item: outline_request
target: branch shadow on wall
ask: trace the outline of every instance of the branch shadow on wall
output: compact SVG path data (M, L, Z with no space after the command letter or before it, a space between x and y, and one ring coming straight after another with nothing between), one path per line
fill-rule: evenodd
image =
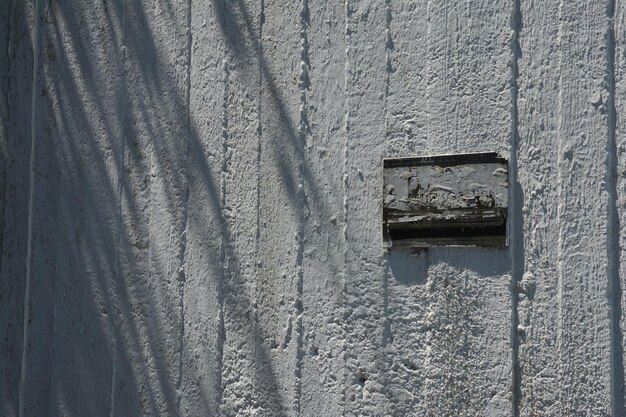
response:
M220 375L191 374L193 369L183 368L182 359L194 357L193 347L184 344L185 332L208 330L187 328L183 315L186 249L179 249L179 235L212 236L216 225L225 250L216 252L216 246L204 243L208 284L217 291L216 310L222 296L223 309L233 315L240 312L223 293L237 294L238 302L253 308L255 295L247 292L240 269L244 263L229 246L234 234L225 218L217 169L209 159L194 115L187 117L188 99L182 91L180 77L162 57L163 39L158 40L144 6L119 0L100 3L97 10L82 10L69 0L40 5L39 16L43 42L39 49L41 83L49 86L39 99L43 128L35 156L38 186L34 204L41 213L34 226L43 236L34 243L33 252L43 254L33 276L33 328L46 328L44 333L31 333L27 355L26 414L78 416L87 415L184 415L180 401L188 381L210 381L188 389L198 392L196 399L209 416L218 414L223 386ZM303 209L297 185L301 175L318 210L326 210L325 197L317 194L316 180L308 168L300 135L287 110L284 100L263 56L260 40L245 6L237 0L228 6L235 8L245 21L234 21L223 4L216 0L213 4L226 44L235 60L241 48L253 47L244 53L258 57L247 77L258 77L259 68L276 110L275 117L291 143L287 150L274 141L283 191L289 198L294 214ZM263 342L265 335L251 312L239 335L254 352L259 366L244 371L252 373L259 408L265 412L290 409L281 395L271 353ZM205 221L189 222L180 208L192 179L205 188L202 193L209 198ZM159 18L178 34L185 23L171 2L162 2ZM208 342L215 342L215 373L221 372L219 352L223 337L217 336ZM17 410L17 386L13 388L6 409ZM164 244L152 235L161 232L172 239ZM49 368L34 368L44 358L50 358ZM224 271L224 255L230 259L230 267ZM28 26L12 32L29 34ZM292 160L297 161L300 172L294 172Z

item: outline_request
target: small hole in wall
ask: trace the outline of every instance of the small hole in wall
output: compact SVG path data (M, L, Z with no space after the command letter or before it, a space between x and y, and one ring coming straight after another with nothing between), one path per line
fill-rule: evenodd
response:
M367 375L365 373L361 372L360 372L355 375L355 381L359 386L364 387L365 383L368 379Z

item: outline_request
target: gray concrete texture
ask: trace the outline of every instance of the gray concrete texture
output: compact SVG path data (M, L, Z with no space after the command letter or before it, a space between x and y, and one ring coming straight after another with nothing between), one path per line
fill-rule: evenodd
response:
M132 0L7 0L0 3L0 414L7 417L51 416L625 416L623 370L626 257L626 0L537 1L529 0L422 1ZM436 248L419 252L382 249L382 158L494 150L509 159L509 248Z

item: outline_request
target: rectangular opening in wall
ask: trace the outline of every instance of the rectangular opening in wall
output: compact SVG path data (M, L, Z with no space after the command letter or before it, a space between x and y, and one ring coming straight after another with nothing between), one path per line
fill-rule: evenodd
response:
M508 177L507 160L494 153L487 152L385 159L383 163L383 239L386 247L480 246L505 247L507 243Z

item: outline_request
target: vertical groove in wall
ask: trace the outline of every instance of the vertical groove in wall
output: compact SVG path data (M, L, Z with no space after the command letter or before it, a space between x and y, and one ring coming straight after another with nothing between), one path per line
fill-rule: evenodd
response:
M120 70L117 97L122 97L121 106L119 110L120 128L120 141L118 167L118 182L117 186L118 202L118 216L116 228L117 238L115 255L114 292L114 297L118 297L119 289L121 262L121 258L123 219L123 200L124 188L123 183L125 168L125 154L126 140L125 133L126 111L127 100L125 86L126 54L126 12L127 2L124 1L122 7L121 33ZM117 329L112 330L113 359L112 368L109 417L115 417L116 403L115 389L117 382L117 366L118 344L117 333L120 325L116 325ZM117 311L114 311L114 323L117 319Z
M218 297L219 319L217 345L217 363L216 367L217 375L216 389L217 395L216 401L217 409L217 415L221 415L221 409L223 394L223 369L224 347L226 335L225 324L224 298L225 282L229 273L229 257L230 249L226 247L229 245L228 226L228 218L225 212L226 200L226 179L228 171L228 148L229 132L228 134L229 123L228 102L230 93L229 88L230 78L228 57L226 54L223 64L223 82L224 84L223 89L224 93L222 107L222 161L220 185L220 204L219 211L220 215L219 222L221 225L220 235L219 258L222 263L218 284ZM226 10L224 3L221 10Z
M344 81L344 112L344 122L342 152L343 211L342 216L343 225L342 258L340 274L341 278L341 287L342 291L341 298L341 313L343 318L347 317L346 291L347 289L347 271L348 223L348 206L347 191L349 186L348 177L348 141L350 104L349 87L349 63L350 39L349 16L350 18L349 0L344 0L345 22L345 58ZM347 397L347 369L346 365L347 359L346 342L346 331L344 326L342 326L342 346L341 353L344 364L343 369L342 393L341 398L342 412L342 416L345 417L348 400Z
M385 34L386 67L385 92L384 91L385 127L385 136L386 142L389 138L389 124L388 103L390 88L391 75L392 71L391 54L394 48L394 46L391 31L392 11L391 0L386 0L385 3L386 11ZM384 154L386 157L386 146L384 149Z
M259 74L259 94L257 106L258 123L257 138L258 136L257 151L257 178L256 219L256 252L258 255L260 242L260 207L261 195L260 191L261 187L261 148L263 131L262 120L262 91L264 87L263 83L264 71L263 69L264 65L263 28L265 20L265 1L261 0L259 16L259 35L258 52Z
M177 264L179 269L177 276L178 281L180 326L179 333L178 372L176 384L177 398L177 407L180 413L180 408L182 396L183 369L184 351L185 323L185 307L184 302L186 281L185 262L185 256L187 244L188 208L190 195L189 182L189 170L190 138L192 130L190 109L191 83L192 38L191 23L192 18L191 11L191 0L188 0L186 4L186 21L187 25L186 32L186 71L185 94L186 112L185 129L184 133L185 137L185 153L183 179L184 195L182 219L182 231L179 244Z
M626 411L624 401L623 337L621 327L622 307L621 309L622 291L619 274L620 264L620 223L617 205L618 198L617 179L617 151L616 136L617 126L615 98L615 61L616 53L614 21L615 17L615 0L608 0L607 7L608 26L606 38L607 70L606 80L608 92L607 107L607 122L608 126L607 147L608 152L606 181L609 198L607 210L608 219L607 230L608 282L610 314L611 360L611 404L613 417L623 417Z
M308 28L310 24L310 16L308 4L308 0L302 0L302 9L300 14L301 56L301 67L299 83L300 97L300 115L298 137L300 142L296 144L298 156L299 207L297 245L297 273L296 296L294 311L296 319L296 354L294 411L299 416L301 412L301 401L302 383L301 379L303 356L303 290L304 270L303 266L304 252L304 235L307 216L304 211L308 206L304 180L306 137L309 131L307 108L307 91L310 87L310 80L308 74L310 64L309 59Z
M256 182L256 222L255 245L255 276L259 276L259 266L261 261L259 258L261 233L261 167L262 145L263 132L262 121L262 103L264 83L263 84L264 72L264 53L263 30L265 19L265 0L261 0L260 4L259 19L258 66L259 64L258 74L259 90L257 106L258 125L257 132L257 137ZM257 325L258 321L258 317L256 309L254 309L253 323L255 335L255 341L258 334L258 330ZM256 287L252 293L256 295Z
M509 252L511 268L511 291L512 305L511 328L512 360L512 416L518 417L520 413L521 389L521 373L519 361L519 337L517 331L519 323L519 314L518 310L519 300L518 284L521 280L524 271L523 260L524 255L522 246L520 244L523 238L522 209L522 202L519 198L518 169L519 121L518 104L518 94L519 60L521 56L521 50L519 38L522 27L521 0L513 0L513 8L511 18L512 37L511 42L511 130L509 176Z
M385 3L386 12L385 31L386 69L386 73L384 97L385 142L388 143L389 139L389 108L388 103L389 99L391 75L392 71L391 54L394 48L391 32L392 11L391 0L386 0ZM389 314L389 277L391 273L386 256L383 261L384 262L383 285L384 309L383 347L386 347L392 340L391 324ZM383 146L383 157L386 157L387 146ZM382 239L382 229L380 238Z
M431 89L432 83L427 83L425 90L425 104L424 106L426 111L425 122L425 135L427 139L425 142L424 154L431 154L431 147L432 140L429 139L433 137L431 130L432 126L431 118L433 113L431 95ZM430 77L433 70L431 63L430 51L432 47L430 42L433 38L432 33L432 18L431 7L432 1L428 1L426 7L426 17L427 23L425 45L426 57L424 58L425 64L424 70L426 77Z
M262 173L261 168L262 162L263 118L263 109L264 71L265 59L264 52L263 32L265 20L265 0L261 0L259 14L258 51L258 95L257 110L258 124L257 135L256 186L256 222L255 245L255 278L253 281L253 287L250 292L255 297L252 301L256 306L257 288L257 282L261 272L260 270L263 261L260 257L261 245L261 189ZM255 307L253 311L252 320L252 327L255 344L253 355L254 359L258 357L256 349L260 344L260 331L258 309ZM272 81L268 80L268 84Z
M30 130L31 140L29 170L28 226L27 227L27 243L26 266L23 327L23 339L21 359L21 369L19 387L19 412L19 417L24 417L25 403L27 368L28 338L28 329L30 313L30 303L32 272L33 225L35 190L34 192L35 180L36 120L37 92L37 79L39 47L39 0L34 0L32 46L33 44L33 62L31 92L31 109Z
M559 51L559 59L557 71L559 72L557 101L556 118L557 159L556 164L556 191L557 195L556 212L557 240L556 258L557 300L556 299L558 315L557 318L556 341L557 360L558 377L561 384L563 384L563 365L564 361L563 342L564 319L563 308L563 294L565 286L563 269L562 265L563 257L563 240L562 217L563 213L562 198L563 191L562 178L563 174L562 169L563 136L562 132L563 120L563 63L565 59L562 48L564 0L559 1L558 18L559 26L556 44ZM559 405L560 412L565 414L564 399L563 400L564 390L559 388L556 400Z

